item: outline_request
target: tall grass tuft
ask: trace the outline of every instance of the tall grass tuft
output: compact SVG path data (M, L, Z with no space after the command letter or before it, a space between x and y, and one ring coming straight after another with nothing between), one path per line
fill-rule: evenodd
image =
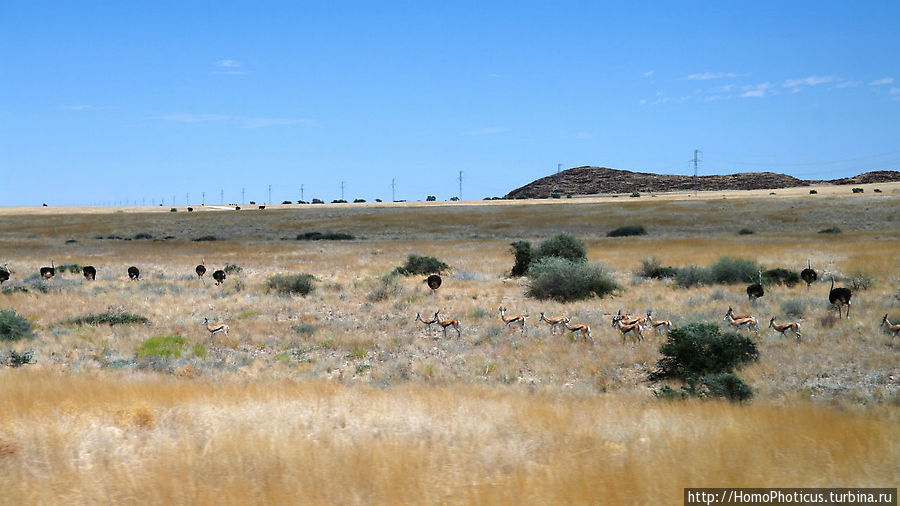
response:
M603 297L611 294L619 290L619 286L612 277L607 267L601 264L575 261L558 257L543 258L532 264L528 272L527 295L539 299L552 299L563 302L585 299L592 296Z
M171 358L180 358L183 350L187 344L187 338L176 335L159 335L153 336L147 339L140 344L137 350L137 358L143 358L152 356L166 359ZM203 350L204 355L206 350Z

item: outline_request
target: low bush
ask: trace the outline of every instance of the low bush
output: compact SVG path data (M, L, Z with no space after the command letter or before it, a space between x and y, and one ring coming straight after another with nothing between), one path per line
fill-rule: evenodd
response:
M137 358L143 358L152 356L166 359L171 358L179 358L187 344L187 338L176 335L160 335L150 337L144 341L138 346L137 353Z
M809 190L809 194L814 195L818 194L817 190L812 189L814 190Z
M632 192L629 197L636 198L641 196L639 192Z
M153 239L153 235L152 235L148 233L139 233L134 236L135 241L136 240L149 240Z
M852 289L856 291L862 291L867 290L874 285L874 279L872 276L857 269L850 276L849 284Z
M690 288L697 286L707 285L712 283L712 277L708 269L695 265L689 265L689 266L678 268L675 277L675 284L680 287L685 288Z
M436 196L432 196L430 195L426 197L426 201L429 202L437 201L436 200Z
M763 283L764 285L777 284L786 285L784 286L792 287L801 281L799 273L782 268L776 268L768 270L762 272Z
M302 233L296 236L296 240L308 240L312 241L325 240L350 240L354 239L354 236L350 234L338 232L326 232L324 233L316 231Z
M397 275L392 273L381 277L371 283L367 295L367 299L371 302L378 302L386 300L392 297L398 297L402 295L403 291L403 287Z
M13 310L2 310L0 313L0 341L17 341L21 339L29 339L34 337L31 325L27 318L19 314Z
M531 246L531 243L527 241L517 241L510 244L510 246L515 258L515 263L510 274L514 277L524 276L532 262L534 257L534 253Z
M647 235L647 233L643 226L622 226L607 233L606 236L609 237L615 237L634 236Z
M653 257L643 259L641 268L638 272L638 275L644 278L658 279L667 278L676 278L678 270L676 268L669 266L662 266L660 261L654 257Z
M34 351L27 351L20 353L14 350L10 350L7 357L5 361L8 366L13 368L17 368L23 365L32 364L34 363L33 356Z
M785 316L793 318L801 318L805 316L809 305L807 299L795 299L797 298L785 300L781 305L781 311Z
M73 273L82 273L82 266L75 264L64 264L55 267L56 271L60 273L70 272Z
M833 226L819 231L818 233L823 234L837 234L842 233L841 229L837 226Z
M760 268L758 264L754 261L746 259L723 256L718 259L714 264L710 266L710 275L713 282L727 284L749 282L753 282L758 280Z
M534 262L528 271L527 295L538 299L551 299L563 302L585 299L593 296L602 297L612 294L620 288L611 275L608 269L601 264L575 261L558 257L546 257Z
M741 235L751 235L755 233L753 230L747 228L743 228L739 230L738 234Z
M736 375L730 372L717 374L707 375L700 378L700 382L707 390L709 396L740 402L747 400L753 397L753 390Z
M864 193L864 189L863 188L855 187L857 188L852 188L852 193L856 194L857 193Z
M586 253L586 248L583 242L570 234L563 233L557 235L542 242L538 248L535 260L550 257L564 258L576 262L583 262L587 260Z
M196 242L209 241L214 241L218 240L216 236L212 235L205 235L207 236L202 236L194 239L192 240Z
M452 269L447 264L434 257L422 256L415 254L409 254L406 263L402 266L396 268L393 272L404 276L436 274L441 274Z
M268 278L267 283L268 289L282 295L288 295L297 294L305 296L314 291L316 278L310 274L279 274Z
M224 272L229 275L239 273L243 271L243 268L237 265L233 264L226 264L224 268L223 269Z
M111 326L129 324L145 324L149 323L149 319L143 316L127 312L119 308L111 308L102 313L96 314L91 314L84 316L71 319L66 323L77 325L93 325L106 324Z

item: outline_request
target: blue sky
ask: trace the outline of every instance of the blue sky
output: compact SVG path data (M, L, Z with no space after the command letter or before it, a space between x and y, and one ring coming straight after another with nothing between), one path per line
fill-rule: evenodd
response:
M203 191L207 204L245 200L268 201L268 184L274 201L305 199L331 200L343 197L390 200L392 180L396 180L396 199L423 200L429 194L443 200L459 194L458 173L463 170L463 200L499 195L562 168L589 165L662 173L692 173L688 162L695 148L703 150L702 174L772 170L806 178L836 178L869 170L900 170L900 1L739 2L665 1L649 2L191 2L7 1L0 3L0 175L4 184L0 205L172 204L199 203Z

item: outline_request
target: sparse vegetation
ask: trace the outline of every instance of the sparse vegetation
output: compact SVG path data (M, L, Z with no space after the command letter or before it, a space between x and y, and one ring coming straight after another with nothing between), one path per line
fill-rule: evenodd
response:
M401 296L403 293L403 288L396 273L393 273L382 276L375 281L370 282L370 287L367 293L367 299L371 302L378 302Z
M800 282L801 280L799 273L782 268L781 267L763 271L762 273L763 285L769 285L778 284L792 287Z
M196 242L211 241L217 241L218 239L216 236L212 235L207 235L196 238L192 240Z
M743 228L739 230L738 234L741 235L751 235L755 233L753 230L747 228Z
M821 230L817 233L822 234L838 234L842 233L842 231L839 227L835 226L833 226Z
M863 188L855 187L856 188L852 188L852 193L856 194L857 193L864 193L864 189Z
M313 231L309 232L305 232L297 235L296 240L320 241L318 240L351 240L356 238L353 235L339 232L324 232Z
M137 350L137 358L156 357L165 359L181 357L183 351L187 344L187 339L181 336L175 335L160 335L154 336L147 339L140 344Z
M128 312L121 308L109 308L101 313L87 315L70 319L66 323L70 325L89 325L94 326L103 324L112 326L117 325L146 324L150 322L149 319L143 316Z
M667 278L676 278L678 271L676 268L669 266L662 266L660 260L655 257L642 259L642 264L640 270L638 271L638 275L644 278L658 279Z

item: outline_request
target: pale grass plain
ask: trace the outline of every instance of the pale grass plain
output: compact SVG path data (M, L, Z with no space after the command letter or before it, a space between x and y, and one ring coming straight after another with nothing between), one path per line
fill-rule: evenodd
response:
M557 201L382 205L275 206L265 210L134 210L29 208L0 210L1 262L9 262L14 277L3 287L46 285L47 292L0 294L0 309L14 309L34 323L38 338L11 347L35 352L36 364L0 371L0 467L6 482L0 504L300 504L680 504L683 486L897 486L898 465L898 343L877 326L885 312L900 321L900 184L880 184L854 196L847 186L768 192L561 199ZM623 343L608 318L619 309L670 319L676 326L692 321L721 322L728 305L755 313L763 326L788 303L804 307L802 344L764 328L756 337L761 359L738 372L755 391L754 401L743 405L712 401L666 402L655 399L647 375L656 363L664 337L645 330L645 343ZM559 232L570 232L586 242L589 260L608 264L623 289L616 297L563 304L526 298L522 280L505 278L513 262L508 243L522 238L536 243ZM821 279L810 288L769 286L765 297L750 305L741 284L684 289L634 276L642 259L655 255L665 265L708 265L725 254L800 271L810 258ZM375 300L382 278L411 253L436 256L455 268L434 296L417 276L389 286L385 299ZM850 320L830 320L825 276L851 277L857 270L875 280L871 288L855 293ZM319 288L307 298L268 294L264 281L274 273L314 273ZM115 306L150 318L149 325L80 327L66 321ZM138 345L154 335L182 335L192 342L178 359L137 359ZM571 334L553 334L536 317L542 311L591 325L596 344L574 341ZM51 262L98 266L96 283L66 272L47 282L22 280ZM426 331L413 317L437 312L462 321L462 337ZM244 268L219 287L192 274L201 257L211 269L234 263ZM358 240L314 242L283 240L311 230L354 233ZM504 330L497 307L531 315L527 332ZM607 239L608 230L630 224L646 226L648 237ZM210 337L200 323L204 317L230 324L230 335ZM130 239L140 232L169 241L94 239L114 235ZM144 280L130 283L124 270L139 265ZM816 234L831 225L841 227L842 234ZM193 242L191 238L215 234L219 241Z

